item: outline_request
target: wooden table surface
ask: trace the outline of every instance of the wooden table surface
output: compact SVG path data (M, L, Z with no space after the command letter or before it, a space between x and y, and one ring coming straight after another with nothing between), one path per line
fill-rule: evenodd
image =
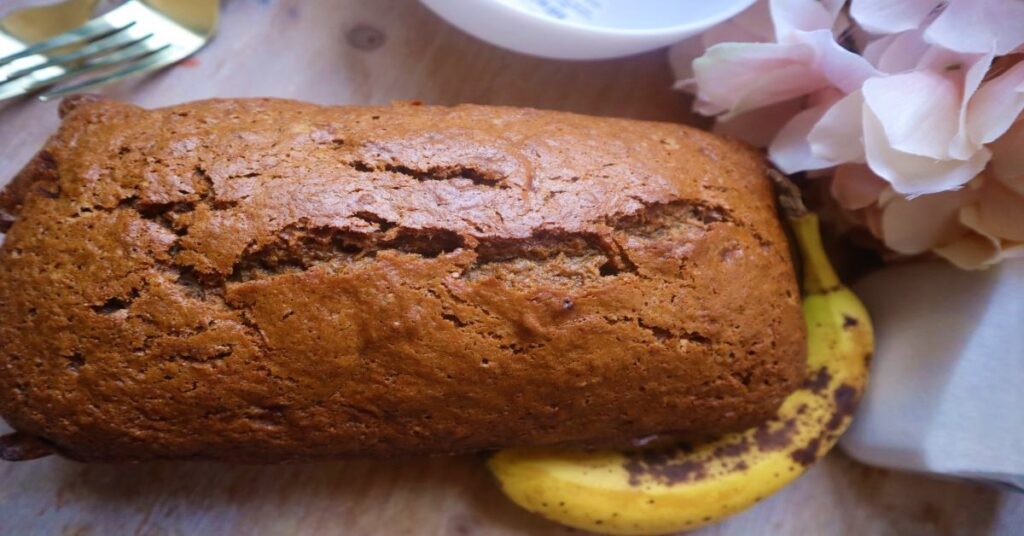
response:
M280 96L326 103L376 103L408 99L447 104L466 102L531 106L613 116L693 122L684 98L670 91L671 81L663 51L617 61L574 63L541 60L502 51L460 33L411 0L227 0L219 37L193 59L150 77L99 91L151 107L200 98L235 96ZM499 494L477 456L390 461L359 461L268 467L186 463L152 463L132 465L85 465L54 458L0 465L0 535L329 534L359 535L442 534L578 534L523 512ZM720 534L1024 534L1024 497L992 488L864 467L836 451L782 492L724 523L696 532L703 535ZM12 176L57 125L56 104L23 99L0 106L0 183Z

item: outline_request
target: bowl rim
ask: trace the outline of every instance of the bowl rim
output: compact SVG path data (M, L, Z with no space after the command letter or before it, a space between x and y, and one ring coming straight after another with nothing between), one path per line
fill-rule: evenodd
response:
M470 0L477 2L488 2L507 13L533 20L540 23L560 27L567 30L587 32L612 36L636 37L643 36L664 35L691 31L695 29L703 30L711 27L737 15L754 4L757 0L736 0L735 4L728 9L723 10L713 17L709 17L698 21L660 27L643 29L633 28L618 28L605 26L584 24L572 21L545 16L523 8L517 7L503 0Z

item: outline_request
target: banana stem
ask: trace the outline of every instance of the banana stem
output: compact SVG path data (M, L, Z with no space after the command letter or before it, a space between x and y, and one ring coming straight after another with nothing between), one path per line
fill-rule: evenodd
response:
M791 219L801 217L809 212L802 200L800 188L784 175L773 169L768 169L767 174L774 184L776 188L777 198L780 208L785 216Z
M789 221L797 240L803 267L803 276L802 289L805 295L822 293L837 289L841 286L839 279L825 253L821 239L818 216L809 210L803 203L800 189L784 175L773 169L768 169L767 174L775 184L780 208Z
M829 292L840 287L840 281L825 253L820 233L818 216L812 212L806 212L801 216L788 218L799 246L803 267L803 280L802 284L805 295Z

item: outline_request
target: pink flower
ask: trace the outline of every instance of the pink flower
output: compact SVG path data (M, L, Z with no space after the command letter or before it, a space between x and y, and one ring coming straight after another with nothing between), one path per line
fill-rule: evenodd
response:
M1002 135L1024 108L1024 63L1018 63L999 76L982 82L992 62L992 55L965 55L931 47L924 52L916 70L868 80L861 91L850 94L807 134L814 153L833 157L835 161L866 161L875 172L890 182L898 192L911 195L937 192L960 187L984 169L992 154L986 145ZM854 112L859 106L862 125L857 127ZM859 130L861 136L850 136Z
M1018 63L994 79L983 81L993 61L993 54L965 54L923 44L910 33L884 43L887 49L877 52L879 75L866 79L861 88L833 101L807 107L783 128L770 147L769 155L782 170L788 172L825 168L845 162L866 162L873 171L890 183L898 193L911 196L944 191L961 187L984 169L992 155L985 145L1002 135L1024 107L1024 64ZM914 68L889 74L885 69L912 62Z
M994 177L1019 195L1024 196L1024 118L1019 118L1004 135L990 145L994 154L991 163L991 171Z
M908 199L900 196L894 196L881 206L881 237L889 248L900 253L914 254L932 251L965 270L983 268L1007 258L1024 257L1024 225L1020 216L1024 213L1024 197L1008 188L1002 182L982 173L962 189Z
M973 178L964 188L911 198L898 195L887 182L873 173L866 165L846 164L837 167L831 183L831 192L841 207L849 211L892 250L904 254L917 254L933 251L961 268L968 269L983 268L1007 258L1024 257L1024 151L1024 118L992 145L993 159L988 171Z
M1012 224L1024 227L1024 196L1021 126L1011 127L1024 109L1024 63L1008 53L1024 50L1024 2L1013 0L853 0L849 11L856 25L844 18L842 1L769 0L695 39L674 48L670 59L682 79L677 87L696 93L695 110L716 117L716 130L764 147L777 167L787 173L836 168L831 191L846 209L860 212L859 218L894 251L910 254L933 250L962 266L980 267L1018 252L1021 240ZM856 54L839 45L841 39L846 46L859 45L864 53Z
M1007 54L1024 45L1024 3L1013 0L851 0L850 14L858 24L869 32L888 34L923 28L924 42L957 52L966 53L992 53L998 55Z
M675 51L677 74L685 77L682 87L697 87L696 111L709 115L724 114L726 119L750 110L808 95L832 86L846 92L854 90L876 71L864 58L845 49L836 42L832 33L842 1L790 0L772 0L769 4L761 3L715 30L711 30L701 38L706 50L696 59L686 57L685 48ZM690 43L689 50L702 50ZM770 11L763 8L770 5Z

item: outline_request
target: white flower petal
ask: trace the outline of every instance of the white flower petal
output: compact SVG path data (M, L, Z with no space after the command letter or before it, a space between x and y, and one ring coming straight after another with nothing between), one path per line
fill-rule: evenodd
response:
M834 18L838 16L841 12L846 3L846 0L820 0L820 1Z
M966 183L983 170L992 153L984 148L976 152L969 161L951 160L940 160L901 152L890 146L881 123L868 106L864 106L862 113L866 161L874 172L889 182L897 192L906 195L915 195L940 192L958 187Z
M712 116L723 114L728 111L727 109L716 104L700 98L698 93L693 104L693 110L701 115ZM690 82L694 92L700 92L695 80ZM688 81L683 81L683 83L677 84L683 88L688 87L686 83Z
M966 115L966 126L967 136L974 142L978 144L990 143L1001 136L1007 131L1024 109L1024 61L1021 61L1002 74L986 82L979 88L970 101ZM1024 152L1024 143L1022 143L1020 152Z
M696 82L692 77L687 79L681 79L676 81L672 86L674 90L683 92L691 94L695 94L698 90Z
M994 177L1006 186L1024 197L1024 144L1024 117L1020 117L1006 133L989 145L992 152L991 172Z
M957 267L964 270L976 270L986 268L999 261L1001 250L999 242L990 238L974 232L968 232L947 245L935 247L933 251L938 255L944 258Z
M968 106L979 87L994 58L992 54L985 54L978 58L967 70L964 77L958 121L958 130L950 144L948 154L953 158L965 160L969 158L971 154L981 148L982 144L971 139L968 132L967 121ZM1008 121L1005 126L1010 126Z
M770 0L770 12L775 31L776 39L780 42L786 42L790 35L796 31L831 30L837 11L833 12L821 2L814 0Z
M986 235L1004 240L1024 242L1024 197L1004 186L1001 182L993 180L986 180L979 193L979 198L973 209L971 221L964 223L973 229Z
M814 50L814 69L819 72L834 86L845 93L856 91L868 79L880 74L865 58L848 50L838 44L830 30L817 30L809 32L798 32L793 34L793 40L809 45Z
M824 102L802 111L793 117L779 132L771 144L768 152L770 160L782 171L787 174L802 171L828 168L833 166L837 163L816 156L812 153L808 141L808 134L821 117L831 106L832 102Z
M882 123L886 138L893 149L902 152L939 159L947 158L950 142L956 134L960 100L960 91L953 80L934 71L922 70L867 80L862 87L866 105Z
M966 228L958 221L960 208L974 199L977 193L969 189L920 196L913 199L898 197L891 200L883 209L881 225L884 243L891 249L902 254L918 254L949 243L966 233Z
M984 268L1008 258L1024 257L1024 241L1019 239L1024 230L1020 215L1024 213L1024 198L1004 189L999 182L986 180L982 187L980 197L976 203L965 206L959 211L959 222L971 232L947 245L936 249L936 253L946 258L959 267L966 269Z
M952 0L941 14L928 27L924 35L926 41L954 51L969 53L985 53L992 52L998 55L1006 54L1024 44L1024 2L1017 0Z
M851 16L863 27L869 31L876 33L894 33L917 28L940 2L936 0L853 0L850 9Z
M812 67L814 52L809 46L800 44L783 45L774 43L723 43L710 47L704 55L693 61L694 76L699 88L698 99L711 105L704 108L727 110L733 114L784 101L813 92L826 86L828 81Z
M978 54L963 53L954 51L930 44L928 48L922 56L916 67L918 69L931 69L937 71L948 71L952 73L963 72L959 70L964 65L972 65L982 55Z
M941 92L937 90L931 93L936 100L926 105L934 107L931 114L932 124L921 124L932 133L932 139L922 134L913 139L923 142L915 146L907 145L898 148L907 152L942 158L938 145L940 132L943 137L947 132L935 127L940 121L943 127L949 126L948 100L952 100L954 91L959 91L955 132L949 143L944 157L967 161L976 152L982 148L983 143L971 137L967 125L970 102L981 84L994 58L992 54L968 54L956 52L937 47L931 47L920 59L917 73L928 73L919 77L945 78L946 82ZM932 152L921 151L921 147L928 147ZM891 134L890 125L886 125L887 134ZM937 103L941 99L945 104ZM993 105L1002 108L1000 104Z
M862 115L861 111L864 104L864 98L859 90L844 97L834 104L822 117L809 133L807 139L813 154L824 159L836 162L864 162Z
M832 87L828 87L810 94L805 97L805 107L814 107L822 104L833 105L845 95L844 93Z
M898 193L889 185L879 196L879 205L884 206L891 202L894 198L895 199L902 196Z
M895 40L897 36L903 34L895 34L891 35L886 35L870 41L861 50L861 55L873 65L879 68L879 62L882 55Z
M913 30L886 36L868 43L863 52L863 56L880 71L886 73L898 73L914 69L931 45L922 40L923 30Z
M830 187L831 194L844 209L851 210L861 209L877 203L881 194L887 188L887 183L872 172L867 166L851 164L838 166L833 177Z
M758 147L767 147L782 127L795 115L802 109L802 99L795 99L767 106L736 115L726 120L719 119L712 129L715 133L739 139Z

